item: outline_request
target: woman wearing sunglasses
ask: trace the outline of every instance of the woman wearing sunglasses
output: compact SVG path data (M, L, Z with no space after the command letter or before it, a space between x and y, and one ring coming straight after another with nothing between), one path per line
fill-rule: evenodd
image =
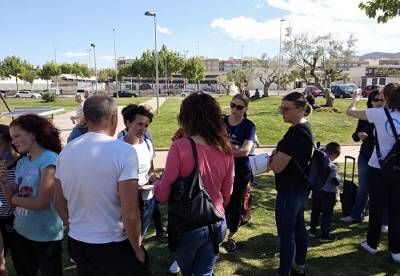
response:
M275 182L277 194L275 206L275 216L280 243L280 262L278 275L282 276L295 275L301 275L305 274L305 260L308 246L307 233L304 220L304 207L306 199L308 195L304 173L311 158L312 150L312 133L306 117L311 111L311 109L302 93L294 92L285 96L281 102L280 111L285 122L291 125L286 133L279 142L271 157L269 167L275 174Z
M358 158L358 172L359 182L356 200L350 215L340 219L341 221L350 223L353 222L359 222L363 221L365 214L365 210L368 199L368 183L367 174L368 162L372 154L374 147L374 137L373 139L374 124L364 120L359 120L355 131L352 137L355 142L362 141ZM384 106L384 98L383 93L379 93L379 90L374 90L368 95L367 108L380 108ZM387 225L387 222L385 222L382 224Z
M233 154L235 163L235 175L233 187L233 192L229 203L226 210L226 219L229 232L227 241L222 244L227 251L232 252L236 250L236 244L234 237L240 225L240 216L244 198L244 194L251 178L251 169L248 156L252 148L255 137L256 126L247 118L246 111L248 110L249 98L242 94L236 94L232 99L230 104L231 112L229 116L225 116L224 120L233 150Z

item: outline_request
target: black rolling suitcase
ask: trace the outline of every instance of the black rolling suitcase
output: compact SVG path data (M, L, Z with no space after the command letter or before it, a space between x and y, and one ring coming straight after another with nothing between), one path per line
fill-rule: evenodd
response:
M355 158L350 156L345 156L344 176L343 183L343 191L340 195L341 204L342 208L342 212L343 216L347 216L351 215L351 212L356 199L358 188L358 186L354 183L355 167ZM352 169L351 180L348 179L348 173L349 167L348 160L351 160L352 165Z

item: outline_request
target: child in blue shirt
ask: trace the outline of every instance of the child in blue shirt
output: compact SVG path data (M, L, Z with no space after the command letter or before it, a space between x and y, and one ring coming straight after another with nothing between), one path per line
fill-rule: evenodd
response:
M341 149L339 144L335 142L331 142L325 146L325 151L329 157L330 161L329 166L331 171L324 185L320 191L313 191L312 196L312 203L311 220L309 234L310 236L315 237L316 235L316 229L319 223L320 218L321 216L320 228L321 232L320 241L323 242L332 242L336 240L335 236L330 235L330 231L332 216L334 208L336 201L336 194L340 179L336 165L332 162L340 155Z

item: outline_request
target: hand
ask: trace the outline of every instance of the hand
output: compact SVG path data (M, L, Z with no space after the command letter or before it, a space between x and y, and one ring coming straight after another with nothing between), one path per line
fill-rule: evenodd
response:
M358 132L358 136L361 141L364 141L368 138L368 134L364 132Z
M143 248L141 247L137 248L139 249L135 249L135 255L138 260L142 263L146 262L145 261L145 253Z
M3 183L7 183L6 170L5 164L4 161L0 161L0 182Z
M151 176L150 174L149 181L151 183L155 183L153 182L157 181L157 179L158 179L156 174L152 174Z
M352 101L353 105L355 105L359 102L361 98L357 91L358 90L355 90L352 95Z

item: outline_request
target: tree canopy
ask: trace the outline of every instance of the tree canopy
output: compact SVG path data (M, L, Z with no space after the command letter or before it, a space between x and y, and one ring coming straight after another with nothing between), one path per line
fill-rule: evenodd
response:
M359 4L359 8L364 11L369 18L376 18L378 23L386 23L391 19L395 17L400 15L400 1L398 0L370 0L366 2L367 3L362 2Z

